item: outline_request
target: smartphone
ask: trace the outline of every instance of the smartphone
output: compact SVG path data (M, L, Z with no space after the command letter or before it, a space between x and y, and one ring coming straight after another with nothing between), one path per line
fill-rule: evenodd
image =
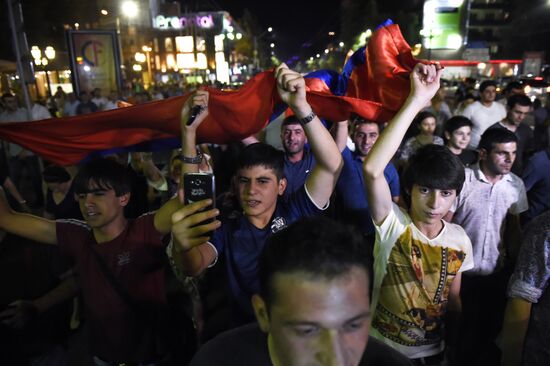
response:
M185 205L207 199L212 199L212 204L202 210L205 211L215 208L215 179L214 175L207 173L184 173L183 181L184 187L184 201ZM211 222L214 220L211 219L200 224Z
M187 124L187 126L191 125L199 114L202 112L203 108L203 107L199 105L196 105L192 107L190 112L190 116L186 124Z

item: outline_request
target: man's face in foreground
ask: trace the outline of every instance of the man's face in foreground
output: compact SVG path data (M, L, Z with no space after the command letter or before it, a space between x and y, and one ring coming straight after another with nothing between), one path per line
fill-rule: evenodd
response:
M270 356L275 366L312 366L316 365L355 366L359 364L368 340L370 318L367 274L363 268L353 267L346 273L330 280L322 277L313 278L311 274L298 272L276 274L272 282L274 296L269 312L260 297L256 294L253 302L258 320L263 331L268 332Z

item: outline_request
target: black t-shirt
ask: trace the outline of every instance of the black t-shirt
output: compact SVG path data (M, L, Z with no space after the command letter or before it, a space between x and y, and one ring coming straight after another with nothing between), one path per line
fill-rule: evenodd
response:
M53 197L53 192L48 189L46 196L46 203L45 210L53 215L55 219L74 219L83 220L82 214L80 210L79 205L74 196L74 188L72 184L68 192L62 201L56 204Z
M253 323L223 333L205 344L197 353L191 362L190 366L239 366L243 365L258 366L272 366L267 345L267 335L260 330L257 324ZM397 351L377 340L370 336L362 359L359 366L411 366L412 362L408 358Z
M478 153L475 151L467 149L464 149L458 156L465 167L469 167L472 165L476 164L478 161Z

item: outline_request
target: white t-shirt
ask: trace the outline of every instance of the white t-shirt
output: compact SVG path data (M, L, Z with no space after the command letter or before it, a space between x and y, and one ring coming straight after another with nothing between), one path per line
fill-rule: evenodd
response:
M477 149L481 136L485 131L488 128L495 123L504 119L507 114L506 109L502 104L495 102L492 103L490 107L485 107L481 102L477 101L468 106L463 110L462 115L468 118L472 121L473 125L471 133L471 140L468 148L473 150Z
M371 335L411 358L428 357L444 351L444 322L451 284L456 274L474 268L471 241L460 226L443 221L444 227L437 237L429 239L413 224L409 215L394 203L392 209L380 227L376 225L376 239L374 251L374 287L371 307L373 311Z

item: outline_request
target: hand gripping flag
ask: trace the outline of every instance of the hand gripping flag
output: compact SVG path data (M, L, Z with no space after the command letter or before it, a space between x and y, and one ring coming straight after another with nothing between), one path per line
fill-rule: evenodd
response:
M50 162L60 165L76 164L93 153L124 149L142 151L177 147L179 143L181 108L190 94L135 106L74 117L27 122L6 123L0 126L0 138L16 143L34 152ZM372 36L367 47L360 50L347 61L343 74L325 71L315 72L306 76L307 100L320 118L332 121L345 120L353 112L371 120L382 122L389 120L401 106L409 93L409 73L418 61L412 58L409 46L403 38L397 25L390 24L381 27ZM242 139L260 131L268 122L276 107L282 104L277 93L273 69L257 75L236 91L225 91L209 88L209 114L197 131L198 142L225 143Z

